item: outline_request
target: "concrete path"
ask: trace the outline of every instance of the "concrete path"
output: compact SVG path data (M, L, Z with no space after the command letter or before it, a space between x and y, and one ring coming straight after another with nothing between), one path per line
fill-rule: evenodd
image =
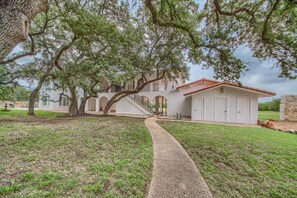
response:
M194 163L190 157L184 149L167 131L162 128L155 122L157 119L152 117L145 120L145 124L149 130L151 134L153 141L154 153L153 176L149 189L148 198L165 198L194 197L209 198L213 197L204 179Z

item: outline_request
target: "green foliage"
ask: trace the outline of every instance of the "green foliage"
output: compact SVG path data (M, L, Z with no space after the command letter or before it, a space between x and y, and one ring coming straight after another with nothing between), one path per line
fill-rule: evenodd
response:
M281 100L279 99L273 99L272 101L263 103L259 103L258 110L261 111L279 111L280 109L280 104Z
M29 95L30 97L31 92L25 88L20 86L16 86L13 91L14 91L14 100L17 101L28 101L29 99Z
M13 89L14 91L13 87L9 86L6 86L0 85L0 101L12 101L14 97L13 96L13 92L14 94Z
M15 87L10 85L2 86L0 84L0 101L28 101L29 97L31 92L25 88L20 86L15 86Z
M296 66L297 58L296 54L297 50L296 44L297 30L297 5L296 1L291 1L287 0L281 1L269 1L265 0L257 1L219 0L206 1L205 4L200 1L189 0L183 1L179 0L169 1L165 0L155 1L146 0L146 5L149 9L153 22L157 25L162 27L183 30L184 34L188 35L190 48L189 53L191 60L203 65L202 66L206 68L213 68L215 73L215 77L225 80L237 80L246 67L246 63L234 56L234 51L240 46L246 46L250 48L254 56L262 60L271 58L276 62L275 66L281 69L280 77L297 78L297 70Z
M102 184L98 183L97 184L89 185L85 187L85 189L87 192L97 194L103 191L103 187L104 187Z
M79 87L83 89L86 96L94 96L103 86L107 79L110 84L121 86L126 82L132 79L142 79L142 83L159 72L159 76L164 73L164 78L173 80L181 76L188 77L188 68L186 64L187 57L185 51L187 47L185 36L178 31L154 26L147 16L147 13L140 8L136 10L139 16L135 17L131 11L128 4L114 1L105 2L102 4L97 1L89 1L82 5L78 1L69 0L62 3L58 3L51 4L51 8L48 15L57 15L58 17L49 22L50 26L48 27L43 35L39 37L39 47L43 49L45 43L47 47L46 50L55 56L64 46L69 46L66 51L62 53L58 61L53 61L56 67L53 71L52 75L55 80L55 89L59 88L63 90L72 89ZM74 92L71 92L71 97L77 97ZM37 19L36 24L41 23Z
M0 195L4 195L2 196L8 195L12 193L16 192L21 189L20 188L20 187L19 185L11 184L13 185L4 186L0 186Z
M31 30L32 36L33 41L22 46L25 51L33 49L38 53L34 56L33 62L23 65L14 63L0 67L0 83L13 83L17 79L39 79L50 69L48 76L55 81L56 89L67 90L70 86L74 89L78 87L83 88L86 96L94 96L106 81L119 86L132 79L137 79L141 82L154 75L156 71L165 73L165 78L173 80L182 75L188 78L188 71L187 62L196 63L206 69L213 69L215 78L227 81L237 81L246 69L246 63L234 56L235 50L244 45L250 48L254 56L262 60L273 58L281 71L280 77L295 78L297 57L296 32L297 17L295 1L263 1L212 0L205 3L193 0L125 1L110 0L112 1L98 0L80 1L72 0L58 1L50 0L49 4L50 8L47 13L38 15L32 23Z
M275 61L275 66L280 68L280 77L296 78L297 74L296 65L297 58L296 54L297 50L296 44L297 28L297 3L292 1L268 1L264 0L258 1L245 1L243 2L235 0L227 0L221 1L216 0L208 2L206 10L208 14L208 23L205 25L211 29L215 29L226 34L227 38L233 41L234 45L245 45L249 47L255 57L264 60L271 58ZM219 42L224 42L220 38Z

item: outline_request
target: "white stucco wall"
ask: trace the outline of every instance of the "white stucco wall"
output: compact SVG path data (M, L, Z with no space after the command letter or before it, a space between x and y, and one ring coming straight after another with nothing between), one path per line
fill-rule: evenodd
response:
M177 112L181 113L183 117L184 116L190 117L191 115L191 98L185 98L183 94L183 92L177 90L173 91L153 91L147 92L143 91L138 93L139 96L144 96L148 98L150 103L153 103L154 98L158 96L162 96L166 98L167 100L167 116L174 117L175 117ZM117 102L116 107L116 113L123 114L137 114L137 115L141 114L146 115L143 112L144 108L139 111L139 105L135 104L129 100L132 100L127 97ZM100 93L98 99L99 100L103 97L109 99L116 93ZM99 111L99 107L97 107L95 111Z
M131 99L127 97L125 97L117 103L116 108L116 114L121 114L138 115L148 115L151 114L136 103Z
M226 98L227 102L226 122L234 123L238 123L237 118L238 111L237 110L237 98L240 97L245 97L249 98L249 123L245 123L248 124L257 124L258 116L258 95L247 91L243 91L235 88L228 87L224 87L224 93L221 93L220 88L216 88L211 90L199 93L196 94L192 96L193 101L199 98L203 98L204 100L203 112L203 116L202 120L209 121L215 121L215 98ZM194 111L195 107L193 107L192 110L192 119L194 120L198 120L194 115Z
M191 116L191 100L190 98L186 98L183 96L183 92L176 90L174 91L170 91L144 92L139 92L138 95L140 96L144 96L148 98L149 98L150 103L152 103L155 97L158 96L162 96L166 98L167 100L167 116L173 117L177 115L175 114L178 112L182 114L182 116Z
M59 103L60 95L61 91L57 90L50 90L46 88L48 87L42 87L40 91L39 108L39 109L43 110L60 111L68 111L69 107L70 106L60 106ZM51 101L50 101L48 106L44 106L43 104L42 97L43 96L45 95L47 95L49 96ZM78 98L78 108L82 99L80 98L83 94L81 89L79 89L77 90ZM70 93L66 92L63 94L70 96ZM87 103L86 106L88 105Z

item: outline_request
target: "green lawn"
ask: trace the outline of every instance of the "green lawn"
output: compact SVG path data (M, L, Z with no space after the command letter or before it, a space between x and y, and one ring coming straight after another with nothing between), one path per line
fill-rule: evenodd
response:
M292 134L280 132L262 128L248 128L218 125L192 123L172 122L163 121L158 123L167 130L182 144L201 171L215 197L297 197L297 136Z
M142 119L114 117L91 117L50 119L29 117L4 119L0 119L0 197L121 197L143 197L146 195L152 174L152 141Z
M258 114L259 119L262 120L268 120L270 119L275 120L279 120L280 118L280 112L272 111L259 111Z
M21 117L28 116L27 114L27 110L23 110L11 109L8 111L3 111L3 108L1 108L0 111L0 118L7 117ZM59 116L65 115L65 113L50 112L41 110L35 110L35 115L38 117L55 118Z

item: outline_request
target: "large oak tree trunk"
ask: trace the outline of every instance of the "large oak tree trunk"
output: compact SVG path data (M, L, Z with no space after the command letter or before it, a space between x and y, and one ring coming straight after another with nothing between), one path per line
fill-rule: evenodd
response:
M72 98L70 99L69 114L70 116L74 116L78 115L78 105L77 98Z
M70 116L74 116L78 115L78 103L77 99L79 98L77 98L76 87L74 86L69 86L69 90L71 95L70 100L69 110L69 114Z
M28 113L26 114L31 115L35 115L34 111L35 101L38 94L42 86L46 79L49 75L51 70L53 69L53 65L49 67L48 67L46 71L42 76L39 81L37 86L36 87L31 93L29 99L29 104Z
M0 61L2 61L12 50L16 45L26 40L27 39L31 21L38 13L44 12L48 10L48 0L0 0Z
M38 83L37 87L31 92L29 99L29 104L28 113L26 114L31 115L35 115L34 111L35 103L36 98L42 86L42 85L48 76L49 72L48 72L44 74Z
M82 97L78 112L79 115L84 115L85 113L85 108L88 98L86 93L85 92L83 97Z
M105 108L103 112L103 115L107 116L108 115L111 108L114 103L115 105L115 99L113 100L109 100L107 103Z
M37 95L40 89L36 89L36 87L31 93L29 99L29 104L28 113L26 114L34 116L35 114L34 112L35 102Z
M88 99L82 98L82 100L79 107L79 111L78 114L80 115L84 115L85 113L85 108L87 100Z

